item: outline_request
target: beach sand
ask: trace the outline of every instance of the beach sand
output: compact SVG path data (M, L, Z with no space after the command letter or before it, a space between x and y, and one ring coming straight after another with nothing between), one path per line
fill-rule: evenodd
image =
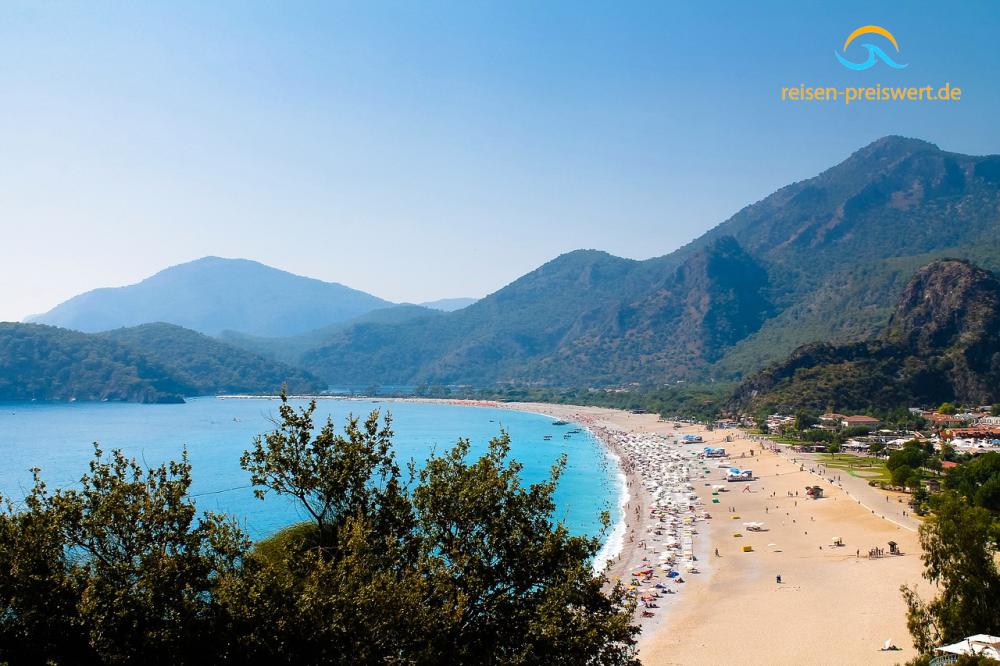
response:
M915 656L906 626L905 609L899 590L901 584L916 585L924 596L931 591L921 577L920 550L912 516L902 520L893 498L895 514L884 517L868 507L880 508L879 494L851 483L843 484L853 493L809 471L817 465L805 456L773 452L737 430L708 431L705 427L685 424L679 430L655 416L600 408L530 403L491 403L491 406L535 412L597 428L611 428L633 433L656 433L668 435L699 434L706 440L696 446L723 446L734 466L752 469L759 480L749 483L727 483L715 460L709 462L710 476L691 481L713 519L698 523L695 548L701 574L685 575L686 584L676 586L678 593L660 600L653 619L637 617L642 628L638 656L648 666L715 664L900 664ZM640 537L626 542L608 575L628 579L629 571L643 565L643 557L652 558L654 546L639 548ZM626 510L627 534L645 535L651 524L644 509L640 516ZM631 500L648 507L651 498L641 493L641 469L629 474ZM904 555L868 559L869 548L879 547L888 552L890 540L897 542ZM825 497L816 501L805 497L806 486L822 485ZM764 521L765 532L748 532L743 522ZM726 484L713 505L712 485ZM900 651L879 651L888 638ZM845 545L834 548L832 538L840 537Z

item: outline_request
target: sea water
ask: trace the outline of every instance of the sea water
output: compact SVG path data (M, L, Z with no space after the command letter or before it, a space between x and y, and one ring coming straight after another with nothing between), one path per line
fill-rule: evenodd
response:
M31 488L31 468L38 467L49 489L77 487L93 455L93 442L99 442L105 452L118 448L147 468L178 457L186 447L192 467L191 493L200 509L234 515L252 538L259 539L307 517L293 501L270 495L262 501L254 497L248 474L238 464L242 452L251 447L254 436L274 429L280 403L276 400L197 398L180 405L147 405L120 403L0 403L0 493L17 504ZM605 547L598 559L609 556L620 546L622 507L619 502L623 486L616 461L587 430L563 437L578 425L554 426L552 417L498 408L431 403L319 400L314 419L318 427L330 416L340 431L349 413L364 419L372 410L391 413L395 454L402 470L411 458L420 466L433 451L442 454L463 437L471 441L470 458L485 453L488 441L505 429L511 436L510 457L523 464L522 484L544 481L561 454L567 454L567 466L556 490L557 518L574 534L597 536L600 532L600 513L608 510L617 529L604 535ZM292 401L297 406L304 406L306 401Z

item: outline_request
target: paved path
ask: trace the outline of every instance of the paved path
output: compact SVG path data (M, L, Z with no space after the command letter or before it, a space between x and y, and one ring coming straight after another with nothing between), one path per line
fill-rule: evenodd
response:
M778 451L779 455L789 460L796 460L804 466L806 471L810 471L825 484L831 484L839 486L851 497L874 514L905 529L916 532L922 521L914 515L907 503L908 494L900 493L891 493L868 485L867 479L851 475L844 470L838 469L827 470L814 454L796 452L787 445L776 443L763 438L762 443Z

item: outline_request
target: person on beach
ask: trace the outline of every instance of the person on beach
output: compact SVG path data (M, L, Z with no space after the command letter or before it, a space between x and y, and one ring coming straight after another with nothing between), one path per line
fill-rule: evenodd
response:
M776 582L777 584L781 584L782 583L782 579L780 574L778 575L776 575Z

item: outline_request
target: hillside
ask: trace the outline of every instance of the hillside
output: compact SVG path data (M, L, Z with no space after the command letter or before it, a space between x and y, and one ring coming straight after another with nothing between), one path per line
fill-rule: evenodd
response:
M366 324L396 324L440 316L440 311L423 306L407 304L401 304L371 311L343 322L339 322L297 335L284 337L275 337L255 336L235 331L224 331L218 338L224 342L267 358L294 365L298 365L305 353L324 344L340 332Z
M469 306L479 300L475 298L457 297L459 298L446 298L420 303L420 306L445 312L452 312Z
M583 385L637 382L659 383L682 379L731 379L745 376L808 342L866 340L876 337L910 276L918 267L943 256L971 259L990 269L1000 268L1000 156L975 157L946 152L925 141L886 136L815 177L788 186L747 207L696 241L669 255L639 262L587 250L563 255L470 306L433 322L409 322L341 329L322 345L304 353L298 361L332 383L508 383Z
M163 366L174 377L183 384L187 395L206 395L220 393L244 393L275 392L286 383L290 392L318 392L325 386L315 377L304 371L246 351L194 331L170 324L155 323L96 334L96 337L107 339L145 354Z
M965 404L989 404L1000 400L1000 282L995 275L961 260L942 260L922 268L908 283L883 333L874 340L844 345L812 344L798 348L788 358L752 376L738 388L729 405L731 411L749 411L761 408L793 409L797 407L844 410L887 409L910 405L936 405L949 400Z
M147 356L128 347L94 336L44 325L0 323L0 400L107 400L151 403L162 402L181 402L188 388L164 367Z
M285 381L294 390L318 390L323 385L308 374L222 343L195 332L165 324L155 324L101 334L89 334L38 324L0 323L0 400L101 400L151 403L182 402L184 397L224 392L276 392Z
M30 320L36 322L87 332L96 332L156 322L166 322L211 335L217 335L228 329L261 336L279 336L294 335L353 318L372 310L389 306L389 302L342 285L299 276L247 260L206 257L195 261L168 268L136 284L118 288L102 288L81 294Z
M393 324L379 323L353 326L337 332L327 343L304 354L299 362L329 382L352 383L371 381L400 384L427 382L482 384L499 383L577 384L618 381L631 377L639 379L678 377L705 367L729 346L757 328L771 308L761 293L767 282L766 273L731 239L721 238L695 254L677 269L647 270L646 264L591 250L574 252L558 257L501 290L460 311L438 317Z
M660 385L682 380L738 381L808 343L875 343L910 277L921 267L944 256L970 260L987 269L1000 270L1000 156L976 157L943 151L926 141L885 136L814 177L787 186L746 208L693 242L669 255L638 262L591 249L561 255L484 298L452 312L391 304L343 287L296 276L248 261L208 258L163 271L133 287L92 292L72 299L40 319L87 330L99 330L164 320L207 333L254 353L307 369L328 384L387 384L452 383L476 385L594 386L636 383Z

